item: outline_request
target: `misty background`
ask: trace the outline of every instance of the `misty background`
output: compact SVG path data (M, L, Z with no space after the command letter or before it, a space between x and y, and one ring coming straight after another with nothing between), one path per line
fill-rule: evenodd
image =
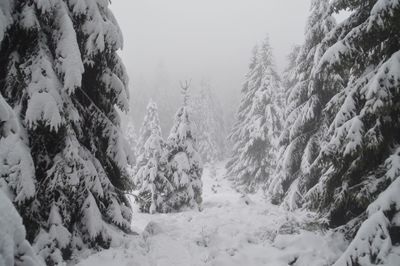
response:
M137 130L140 127L148 101L151 97L158 103L159 107L161 124L164 134L168 134L170 124L174 114L181 102L179 82L183 80L191 80L193 92L203 84L207 84L215 94L221 106L228 128L231 123L239 101L240 91L246 72L253 47L268 35L274 51L276 66L280 72L285 68L287 55L294 44L301 44L304 38L304 30L311 0L201 0L113 0L111 7L124 34L124 48L121 54L130 78L131 111L124 119L132 120Z

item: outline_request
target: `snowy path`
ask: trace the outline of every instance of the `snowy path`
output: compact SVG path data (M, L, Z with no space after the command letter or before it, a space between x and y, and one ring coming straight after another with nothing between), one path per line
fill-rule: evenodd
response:
M194 266L201 265L230 266L241 265L252 266L265 265L278 266L282 265L315 266L331 265L338 257L344 248L342 240L320 233L301 231L290 234L285 233L283 228L290 223L303 223L308 219L306 214L302 213L293 214L266 203L260 195L255 195L250 198L242 198L240 194L230 188L229 183L222 179L224 172L223 166L218 166L216 179L211 178L207 168L203 177L204 187L203 197L204 203L202 212L188 211L183 213L150 215L137 213L134 218L134 228L141 235L128 238L122 247L111 249L92 256L78 265L85 266L121 265L126 266Z

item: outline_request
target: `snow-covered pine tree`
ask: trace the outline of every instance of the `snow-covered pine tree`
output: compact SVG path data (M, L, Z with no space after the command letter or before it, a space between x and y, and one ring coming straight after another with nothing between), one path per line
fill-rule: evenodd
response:
M283 73L282 80L282 85L284 89L284 116L285 120L286 118L291 112L293 107L291 104L293 100L292 95L292 91L299 81L299 78L297 74L297 59L298 59L301 48L302 47L298 45L294 45L291 51L287 57L288 63L287 67L286 68Z
M36 185L34 164L28 148L25 143L26 139L22 130L21 130L15 113L0 94L0 196L0 265L6 265L10 266L19 265L42 265L37 259L32 248L26 238L26 231L20 216L10 200L21 210L25 210L22 215L29 218L33 212L27 208L35 195L35 189Z
M400 131L400 44L399 40L400 24L400 3L396 1L371 0L358 2L342 0L332 1L330 12L351 11L351 15L339 25L335 29L324 42L329 48L320 61L316 72L321 76L331 72L339 74L345 72L350 74L346 89L340 92L332 98L331 104L338 110L329 128L330 142L324 146L314 167L321 171L322 175L318 182L308 193L309 206L320 211L328 220L331 226L335 227L347 224L350 220L362 222L367 212L368 217L362 225L349 248L336 265L382 265L389 261L393 245L398 245L400 241L399 233L400 223L399 179L400 171L399 155Z
M246 114L247 114L250 107L250 103L249 99L243 97L250 93L251 87L252 86L251 81L251 77L256 68L258 55L259 51L258 50L258 46L255 46L252 51L252 56L250 60L249 70L245 77L245 81L242 87L241 92L241 96L242 96L239 107L236 113L234 123L230 133L228 136L228 140L233 146L230 151L232 157L228 161L226 165L227 171L227 177L232 180L234 180L234 176L228 174L234 169L235 165L239 159L238 155L241 147L240 145L237 145L240 139L241 130L246 118Z
M215 95L212 91L211 85L205 82L202 82L199 93L191 98L189 108L193 123L195 136L198 144L198 150L204 163L214 163L218 160L223 159L226 151L226 131L223 116L223 111L221 110Z
M16 206L23 209L35 195L35 188L36 184L34 164L29 149L26 145L27 142L26 133L20 125L18 118L14 111L5 100L0 91L0 180L0 190L3 189ZM3 1L0 5L0 44L1 44L9 28L13 23L12 15L14 11L14 5L12 1ZM29 216L28 210L24 215ZM3 80L0 84L4 84Z
M231 159L227 165L227 176L233 180L234 184L237 188L246 192L253 192L266 183L270 177L273 170L275 168L278 140L281 129L283 106L283 90L280 83L280 79L275 69L273 61L272 49L267 38L263 43L259 49L254 49L253 56L242 92L242 97L239 109L236 118L237 120L229 138L234 145Z
M144 153L141 160L142 165L137 172L136 177L140 182L140 186L138 189L138 196L136 200L141 211L153 214L157 212L165 212L169 211L165 207L166 198L174 189L173 185L167 177L167 160L166 145L160 134L161 132L155 129L144 145Z
M0 265L9 266L19 266L26 265L35 266L44 265L36 256L30 244L26 239L26 231L21 218L11 201L20 208L24 208L35 195L35 176L33 163L29 150L25 144L24 132L20 127L16 114L8 104L0 92L0 198ZM7 30L13 22L12 15L14 7L13 2L5 0L0 3L0 45L1 45Z
M287 58L288 60L288 66L284 71L283 76L282 85L284 89L284 108L283 117L285 122L283 124L283 129L280 136L278 148L277 161L273 176L270 180L267 185L272 184L268 189L270 189L276 180L281 177L281 175L289 169L285 169L286 165L285 158L290 151L286 151L289 144L289 140L288 136L289 132L287 129L291 127L290 120L290 116L295 106L294 102L298 99L292 99L293 91L298 83L299 82L297 72L297 59L299 55L301 48L300 46L294 46L291 51ZM271 199L272 203L279 203L279 199L275 194Z
M287 90L286 116L285 125L280 140L280 162L275 172L274 177L268 185L268 191L271 198L274 203L280 203L284 202L289 209L296 209L302 202L303 194L305 193L304 188L306 181L309 177L310 166L316 158L318 154L320 145L322 141L325 129L323 125L325 118L322 111L325 105L330 99L333 93L331 91L338 91L340 86L332 81L332 85L328 86L317 82L313 70L324 52L324 48L321 43L327 34L333 29L336 24L334 19L331 15L326 15L329 7L329 0L313 0L311 3L311 13L308 19L305 35L306 39L298 54L294 76L296 82L291 89ZM341 82L336 77L332 77L337 82Z
M159 212L164 212L163 208L163 204L165 200L165 196L169 194L173 189L172 182L171 184L166 175L167 171L167 162L166 145L162 137L161 129L158 114L158 109L157 105L154 101L150 100L141 130L140 141L140 153L138 153L138 158L135 175L135 183L138 196L136 200L142 212L152 213Z
M22 219L13 205L2 189L0 187L0 248L0 265L5 266L40 266L45 264L39 260L30 244L26 239L26 233L25 228L22 222Z
M144 148L147 141L153 133L158 134L156 135L162 136L159 117L158 108L157 104L151 98L147 106L146 111L142 125L140 129L139 135L136 148L138 157L140 157L143 153L144 155L145 148Z
M158 108L157 103L150 99L146 109L146 111L142 125L140 129L138 140L136 144L136 160L137 158L136 164L134 168L134 183L136 188L141 187L142 183L141 175L136 172L148 163L146 148L146 144L149 138L154 134L158 136L162 136L159 118Z
M13 8L11 15L14 19L6 32L1 49L0 92L8 103L16 112L22 128L26 130L26 140L32 156L35 171L36 185L33 199L25 203L23 208L16 205L23 217L28 239L35 244L35 248L49 266L56 264L87 248L108 248L112 241L116 243L121 232L130 232L131 209L124 193L130 185L126 169L128 157L121 132L119 128L120 121L115 104L123 110L127 110L127 77L121 61L116 52L122 45L122 37L118 26L108 6L110 2L93 0L79 1L72 0L36 1L17 0L12 2Z
M190 85L187 81L185 84L181 84L184 101L183 105L178 111L175 117L175 121L167 141L168 151L167 157L168 159L168 178L173 185L174 190L165 197L163 212L174 212L182 210L186 208L201 208L202 198L202 182L201 178L203 169L201 157L197 150L197 144L194 135L188 109L188 102L189 98L188 91Z

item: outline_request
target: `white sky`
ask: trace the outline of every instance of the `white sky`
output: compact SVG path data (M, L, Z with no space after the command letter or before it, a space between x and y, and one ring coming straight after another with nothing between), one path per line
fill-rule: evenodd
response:
M162 62L167 69L172 83L178 84L179 80L192 78L196 82L203 78L210 80L217 90L222 99L226 101L232 98L240 89L247 69L252 47L268 34L274 49L278 69L282 70L286 61L286 56L293 44L302 42L304 37L304 28L309 9L310 0L113 0L111 7L123 31L125 43L122 56L131 78L131 90L134 89L139 80L144 80L150 85L157 67Z

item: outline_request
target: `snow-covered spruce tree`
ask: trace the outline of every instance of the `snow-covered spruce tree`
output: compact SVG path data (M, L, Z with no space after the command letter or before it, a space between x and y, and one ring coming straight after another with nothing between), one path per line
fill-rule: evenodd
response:
M136 200L141 211L153 214L157 212L165 212L164 202L166 201L166 197L174 190L174 188L171 182L167 177L167 160L166 145L160 134L160 130L154 130L151 136L149 137L144 146L144 153L141 160L142 165L137 172L136 177L140 182L140 187L138 187L138 195Z
M145 144L152 134L154 133L159 135L162 136L159 117L158 109L157 105L151 98L147 106L146 111L142 125L140 129L139 135L136 147L138 157L142 154L144 154L145 146Z
M30 244L26 239L26 231L21 218L11 201L20 208L24 208L35 195L35 176L33 163L29 150L25 144L26 139L18 121L16 114L8 104L0 92L0 265L9 266L31 265L29 266L43 265L36 256ZM12 15L14 6L11 1L2 1L0 4L0 44L1 44L9 27L13 22Z
M239 109L237 114L236 123L229 138L234 145L231 160L227 163L228 177L232 179L237 188L246 192L254 192L270 178L276 162L278 140L282 125L283 93L279 77L275 69L271 47L267 38L259 49L255 49L247 78L242 90L242 97Z
M173 185L173 191L168 194L165 198L165 202L163 202L162 212L173 212L180 211L186 208L201 208L202 198L202 182L201 178L203 169L201 158L197 150L197 146L188 110L188 93L189 85L187 81L185 84L182 84L182 91L184 99L184 104L178 111L175 117L175 121L167 141L168 178Z
M0 94L0 178L0 188L7 192L7 193L16 205L23 208L25 204L35 196L35 171L30 152L20 134L21 133L16 115Z
M288 133L288 129L291 125L289 123L289 119L295 105L293 104L294 100L298 100L292 98L293 89L297 86L298 82L299 82L297 72L297 59L299 55L301 47L299 46L294 46L287 58L289 63L286 69L284 70L282 80L282 85L284 89L284 102L283 121L285 121L283 124L283 130L280 135L278 147L277 161L273 176L269 181L266 192L272 192L271 188L275 185L274 182L277 182L288 169L284 169L287 167L285 159L291 151L286 149L289 144ZM279 203L277 195L273 193L273 196L271 200L274 203Z
M30 244L26 239L26 232L20 216L10 200L20 209L24 210L32 200L35 194L35 171L33 162L29 150L24 142L23 133L20 129L18 121L15 113L0 94L0 195L0 265L10 266L19 265L43 265L36 257ZM33 213L27 209L23 214L26 218Z
M400 147L397 147L385 162L379 169L383 174L375 184L391 183L386 189L381 192L374 202L369 205L366 211L367 215L367 219L363 221L360 227L349 246L339 259L333 266L382 265L394 265L398 264L398 252L394 253L394 247L398 248L400 241L400 225L399 221L400 213L400 200L399 196L400 186ZM374 194L377 194L381 189L374 186ZM359 218L354 220L360 220Z
M286 116L284 128L281 135L280 142L280 155L279 164L274 174L274 177L268 185L268 191L273 203L280 203L284 202L287 207L291 209L297 208L302 202L302 196L305 192L303 187L306 179L308 178L310 166L316 158L318 154L320 145L323 140L325 128L323 124L326 124L323 110L325 105L333 94L341 88L340 80L337 76L328 77L332 79L331 85L325 84L317 83L313 70L324 52L324 48L321 43L327 34L333 29L336 24L332 16L326 15L329 5L329 0L313 0L311 4L311 13L308 19L305 35L306 39L299 52L296 62L296 67L292 75L296 82L292 84L292 88L287 89Z
M228 136L228 141L232 144L238 144L240 137L242 126L245 122L246 116L250 108L250 103L251 98L243 97L250 93L251 79L252 74L255 70L257 63L258 53L258 46L255 46L252 51L252 55L249 66L249 70L245 77L245 81L242 87L241 92L241 96L242 96L239 107L235 116L235 120L233 126L229 135ZM231 157L227 163L226 167L227 169L227 177L233 181L235 176L229 175L235 166L235 165L239 158L238 154L241 147L240 145L233 145L230 152L231 153Z
M158 109L156 103L151 100L147 106L147 110L141 130L140 143L145 143L140 146L140 150L136 167L135 180L136 189L138 190L138 196L136 200L142 212L152 213L159 212L163 212L162 204L165 200L165 196L169 194L173 189L172 182L171 184L166 175L167 171L167 162L166 145L162 137L161 129L158 114Z
M39 266L45 264L39 260L30 244L26 239L26 233L25 228L22 222L22 219L13 205L2 189L0 187L0 248L0 265L5 266Z
M1 49L0 91L11 107L16 111L22 126L26 130L27 144L30 150L34 164L36 187L33 198L25 203L23 207L16 206L23 218L29 241L34 242L35 249L45 260L47 265L53 265L72 258L74 254L88 248L98 249L107 247L116 242L121 232L130 232L131 209L123 192L130 186L126 171L127 157L125 147L119 128L119 118L115 104L123 110L127 110L127 78L124 68L116 51L122 47L122 36L117 24L108 6L108 1L87 0L83 1L68 0L40 1L15 0L12 15L14 19L6 33Z
M191 115L193 122L195 136L198 144L198 150L204 163L214 163L218 160L223 159L226 151L226 133L225 124L223 118L223 113L220 109L216 97L212 91L211 86L205 82L202 82L199 93L192 98L189 105Z
M354 220L363 221L367 210L368 218L363 224L349 248L337 265L380 265L386 262L392 246L400 244L399 229L399 212L400 208L398 196L399 167L400 117L400 44L399 40L400 20L400 3L396 1L350 1L340 0L332 2L331 12L338 12L342 10L349 10L353 13L335 29L325 42L329 48L319 63L317 71L321 77L329 73L349 72L350 76L346 89L333 97L331 102L338 111L329 128L330 142L324 146L314 167L322 173L318 183L307 193L308 206L321 212L327 219L332 227L340 226Z
M137 173L137 171L148 163L148 160L146 152L146 143L150 137L154 134L158 136L162 136L159 118L158 107L154 101L150 99L150 100L147 106L146 111L139 135L138 140L136 144L136 160L137 158L136 164L134 168L134 183L137 188L141 186L142 179L140 177Z
M293 106L292 103L293 100L292 91L299 81L299 78L297 74L297 59L301 50L301 46L297 45L294 45L291 51L287 57L288 63L287 67L286 68L283 73L282 80L282 85L284 89L284 116L285 120L286 118L292 111Z
M23 209L35 195L35 187L36 183L35 176L35 171L32 158L29 149L26 145L27 140L24 128L20 126L18 118L16 114L5 100L0 91L0 180L0 189L4 190L16 206ZM13 23L12 15L14 11L14 6L12 1L3 1L0 6L0 45L6 36L9 28ZM4 80L0 83L3 87ZM29 216L28 212L24 213Z

